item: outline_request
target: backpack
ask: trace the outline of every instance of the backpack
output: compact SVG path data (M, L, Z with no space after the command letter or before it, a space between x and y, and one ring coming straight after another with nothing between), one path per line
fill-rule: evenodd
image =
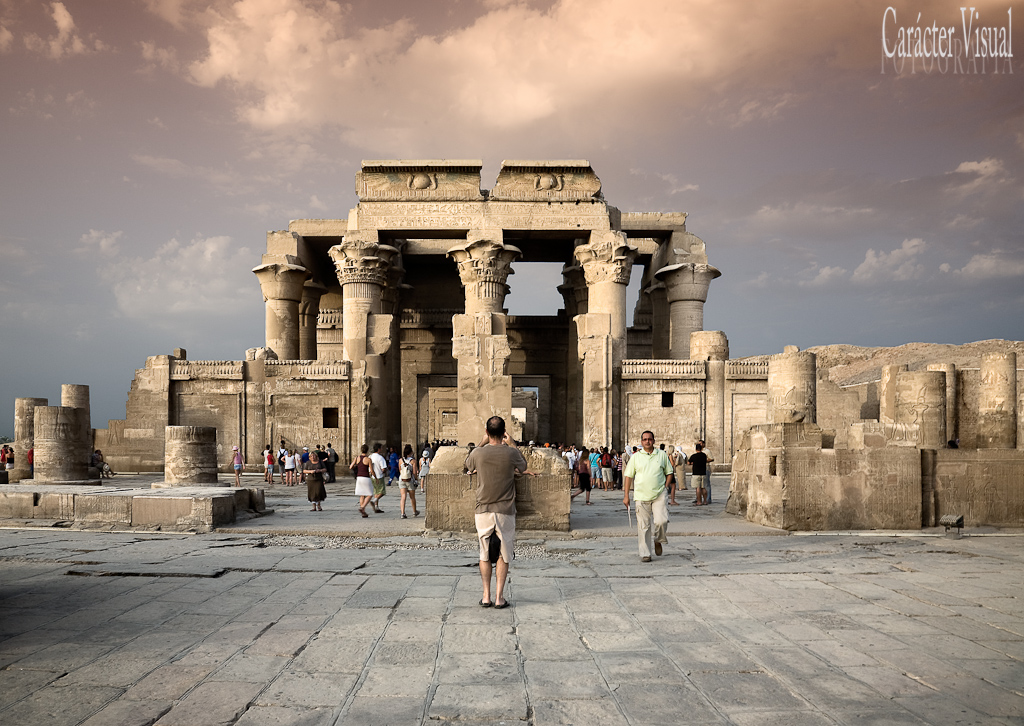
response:
M399 463L400 478L404 480L412 480L412 471L409 459L402 458Z
M612 456L608 453L604 453L600 458L600 464L602 468L611 468L612 464Z

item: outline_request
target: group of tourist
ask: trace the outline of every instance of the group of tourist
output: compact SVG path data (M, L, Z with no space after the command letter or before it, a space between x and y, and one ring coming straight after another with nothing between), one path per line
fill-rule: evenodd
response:
M416 492L425 492L425 481L428 474L433 453L430 447L425 446L418 460L410 444L405 445L401 457L393 447L389 447L386 458L381 452L383 444L375 443L371 454L369 445L364 444L350 465L350 470L356 480L355 493L359 498L358 511L363 518L369 517L366 507L371 506L374 513L383 514L379 501L386 495L386 487L397 481L401 493L400 514L402 519L407 519L407 500L412 507L413 516L420 516L416 501Z
M15 452L14 447L4 444L0 448L0 470L13 470L15 467ZM34 473L34 448L30 447L27 451L26 456L26 462L29 468L29 477L31 478Z

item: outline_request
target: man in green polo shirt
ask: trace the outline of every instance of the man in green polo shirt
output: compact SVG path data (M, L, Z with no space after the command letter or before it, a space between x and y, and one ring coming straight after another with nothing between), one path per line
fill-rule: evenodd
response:
M652 519L653 527L654 551L657 556L663 555L663 544L667 543L668 510L666 500L666 488L672 480L673 470L665 451L655 448L655 438L652 431L644 431L641 436L642 449L631 456L623 473L624 505L629 508L629 491L634 487L638 532L639 553L642 562L651 562Z

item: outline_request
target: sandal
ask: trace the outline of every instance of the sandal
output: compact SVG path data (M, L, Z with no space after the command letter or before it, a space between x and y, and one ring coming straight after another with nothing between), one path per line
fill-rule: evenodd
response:
M364 518L368 518L368 515L363 508L359 508L359 511L362 517Z
M402 519L407 519L407 515L403 514L401 516Z
M414 508L414 517L419 516L420 513L416 510Z

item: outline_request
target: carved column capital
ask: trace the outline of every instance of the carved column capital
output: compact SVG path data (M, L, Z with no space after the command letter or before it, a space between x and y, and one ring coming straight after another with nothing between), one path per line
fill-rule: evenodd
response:
M682 300L698 300L702 302L706 302L709 286L711 281L721 276L721 272L717 268L705 263L689 263L670 264L655 272L655 277L664 283L670 304Z
M258 266L252 270L259 280L264 301L273 300L287 300L297 302L302 298L303 283L309 278L309 273L304 267L286 263L270 263Z
M628 286L633 263L638 253L637 249L629 244L625 234L619 231L599 232L591 232L590 241L574 248L574 255L582 268L587 284L592 285L604 282L612 282Z
M520 250L499 240L480 238L476 238L448 250L447 254L457 262L460 277L466 292L466 314L481 312L501 312L504 304L504 298L509 289L506 283L508 276L514 272L511 267L512 262L522 254Z
M339 282L343 286L353 283L373 284L383 289L387 285L389 271L392 259L399 253L397 248L371 240L353 236L345 238L343 242L330 248L328 252L334 262Z

